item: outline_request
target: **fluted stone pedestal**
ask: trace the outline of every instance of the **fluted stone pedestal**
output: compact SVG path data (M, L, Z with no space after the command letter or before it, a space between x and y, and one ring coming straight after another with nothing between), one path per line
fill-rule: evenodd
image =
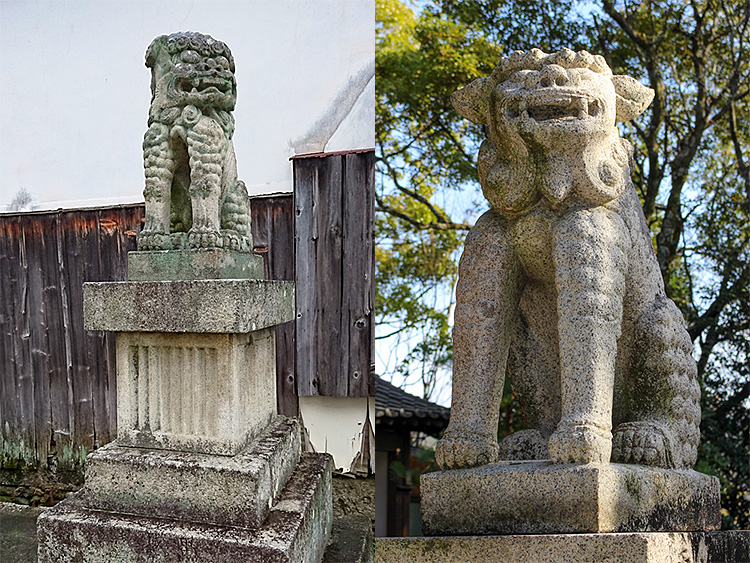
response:
M320 562L331 530L331 460L327 454L302 454L299 422L276 415L274 325L294 319L294 288L292 283L235 278L240 275L257 276L262 272L255 256L222 250L130 253L129 259L130 281L93 283L84 285L84 317L86 329L117 332L118 439L87 457L84 487L79 493L46 512L38 521L40 562L86 561L183 562L247 561L252 562ZM185 279L191 276L211 276L215 279Z

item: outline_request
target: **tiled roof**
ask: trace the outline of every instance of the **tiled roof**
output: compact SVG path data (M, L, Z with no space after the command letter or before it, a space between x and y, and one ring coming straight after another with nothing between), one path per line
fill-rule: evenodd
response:
M450 409L412 395L382 379L376 375L375 380L376 427L389 427L395 429L407 429L413 431L419 431L434 435L438 433L446 427L449 419Z

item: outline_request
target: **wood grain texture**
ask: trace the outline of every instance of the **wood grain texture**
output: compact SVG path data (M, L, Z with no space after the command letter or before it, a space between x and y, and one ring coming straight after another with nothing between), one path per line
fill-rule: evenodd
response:
M0 434L2 441L1 467L12 468L24 465L45 468L52 458L59 469L79 468L87 452L113 439L115 430L115 386L114 339L104 334L84 331L82 315L82 285L84 281L121 280L126 276L126 252L135 248L134 234L143 219L143 205L132 205L103 210L99 209L10 214L0 216L0 298L2 346L0 352Z
M373 394L372 372L374 333L373 320L373 297L374 257L373 243L374 181L374 152L330 155L319 155L294 160L296 230L295 235L297 298L297 391L299 396L363 397Z
M255 197L251 199L252 230L255 252L264 257L264 271L266 279L294 281L294 203L292 194L281 194L271 196ZM289 322L275 327L276 348L277 406L279 413L288 416L296 416L299 410L296 389L295 361L296 353L294 322Z

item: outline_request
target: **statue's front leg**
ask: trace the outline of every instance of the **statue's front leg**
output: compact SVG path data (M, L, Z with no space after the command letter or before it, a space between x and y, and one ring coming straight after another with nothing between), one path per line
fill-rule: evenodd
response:
M222 163L225 155L227 141L221 128L213 119L203 117L187 132L187 142L190 170L190 183L189 192L192 208L192 226L189 232L188 240L190 248L209 248L222 247L223 241L220 232L220 220Z
M443 439L436 445L436 459L441 468L456 468L478 466L496 461L498 450L497 435L500 400L502 395L512 324L518 305L521 281L520 265L503 220L491 210L483 215L468 235L460 264L454 327L453 392L450 422Z
M171 249L170 234L170 224L171 188L175 167L174 157L168 141L169 129L165 124L153 123L144 134L143 149L145 180L144 196L145 202L145 215L146 221L143 229L138 237L138 250L152 250Z
M550 438L548 447L551 459L557 463L609 463L612 445L612 408L617 342L621 332L623 300L627 267L627 249L630 240L626 226L617 214L601 207L566 212L553 227L554 249L556 268L555 278L558 294L558 325L560 348L562 417L557 429Z

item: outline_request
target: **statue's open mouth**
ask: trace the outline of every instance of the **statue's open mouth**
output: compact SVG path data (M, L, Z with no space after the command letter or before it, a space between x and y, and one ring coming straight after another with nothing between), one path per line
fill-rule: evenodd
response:
M182 79L179 83L179 89L186 93L219 94L225 94L231 90L231 85L227 80L213 76L197 76L195 77Z
M545 92L530 96L526 96L510 101L506 107L506 116L510 119L533 120L539 122L583 120L600 116L603 108L600 101L591 97L577 94L558 92Z

